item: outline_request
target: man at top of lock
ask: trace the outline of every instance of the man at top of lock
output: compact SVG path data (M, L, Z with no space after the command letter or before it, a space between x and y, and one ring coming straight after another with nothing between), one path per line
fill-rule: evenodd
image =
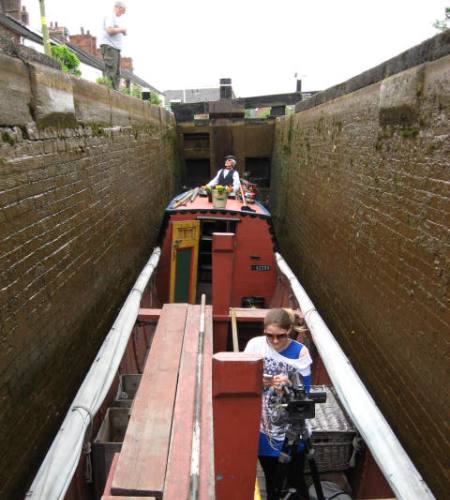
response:
M227 186L228 190L235 193L239 191L240 187L240 183L239 174L235 167L237 162L235 157L231 155L225 156L225 163L224 168L218 170L216 176L206 185L209 187L213 187L217 185Z

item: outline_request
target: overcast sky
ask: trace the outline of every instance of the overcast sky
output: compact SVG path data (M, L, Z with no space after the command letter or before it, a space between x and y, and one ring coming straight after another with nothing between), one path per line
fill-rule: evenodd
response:
M127 0L127 13L123 18L128 28L128 34L122 55L133 57L135 73L160 90L217 86L219 78L231 77L236 96L246 96L290 92L295 90L295 72L303 80L303 91L324 89L354 76L400 53L437 33L432 25L435 19L443 19L445 6L450 5L449 0L195 0ZM112 8L113 0L46 0L47 20L66 26L71 34L79 34L81 26L95 35L99 35L103 18ZM39 0L22 0L30 14L31 27L38 28L39 18Z

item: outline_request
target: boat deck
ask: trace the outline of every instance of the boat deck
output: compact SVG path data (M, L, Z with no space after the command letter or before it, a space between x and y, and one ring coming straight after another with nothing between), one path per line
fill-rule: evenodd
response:
M192 202L188 201L186 204L175 207L174 204L186 194L184 193L173 199L168 207L169 211L175 210L179 211L188 210L198 210L205 211L216 210L257 215L261 215L270 217L270 214L264 206L257 202L253 203L249 206L252 211L246 211L241 202L241 201L233 197L229 197L227 201L225 209L218 209L214 208L213 204L209 201L207 196L197 196Z

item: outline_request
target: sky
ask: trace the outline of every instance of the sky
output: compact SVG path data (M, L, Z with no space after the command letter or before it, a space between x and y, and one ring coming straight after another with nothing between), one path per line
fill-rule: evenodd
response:
M233 89L237 97L293 92L296 86L296 76L302 80L302 91L322 90L346 80L391 58L439 32L431 25L437 19L444 19L444 8L450 5L450 0L222 0L127 0L127 14L122 18L128 29L128 33L122 54L133 58L134 72L160 91L172 89L217 87L220 78L232 78ZM101 31L103 17L112 11L113 0L45 0L47 22L58 22L58 26L66 26L71 34L79 34L81 27L98 36ZM39 0L22 0L30 15L30 26L39 30Z

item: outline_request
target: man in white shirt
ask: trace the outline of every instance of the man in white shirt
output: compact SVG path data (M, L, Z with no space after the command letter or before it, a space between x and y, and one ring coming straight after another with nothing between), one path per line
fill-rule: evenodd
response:
M106 16L103 22L103 30L100 39L100 47L105 66L103 75L111 81L113 89L118 90L120 81L120 56L123 42L123 38L126 34L126 28L120 25L119 19L126 11L126 6L124 2L120 1L115 1L113 11L110 15Z
M237 162L235 157L231 155L225 156L225 167L219 170L216 175L206 186L212 187L216 185L221 185L229 187L229 189L236 193L240 190L240 183L239 174L235 167Z

